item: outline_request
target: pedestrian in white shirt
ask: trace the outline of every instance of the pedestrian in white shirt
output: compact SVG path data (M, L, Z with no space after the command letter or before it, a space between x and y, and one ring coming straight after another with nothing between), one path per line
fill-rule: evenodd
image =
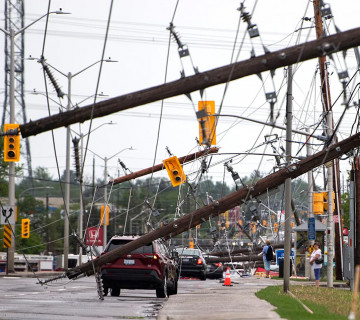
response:
M314 244L314 250L311 254L310 261L310 265L311 265L315 275L316 285L317 289L319 287L320 279L320 271L322 267L322 255L320 247L320 243L316 242Z

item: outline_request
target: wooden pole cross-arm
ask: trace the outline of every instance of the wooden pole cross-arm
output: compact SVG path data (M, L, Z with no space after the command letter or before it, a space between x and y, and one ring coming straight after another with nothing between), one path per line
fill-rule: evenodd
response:
M253 186L245 187L193 212L181 217L165 226L158 229L154 230L143 236L94 260L81 265L66 272L68 278L75 278L84 273L91 274L93 269L93 263L96 268L100 267L106 263L114 261L121 256L130 252L159 238L168 238L176 235L188 230L205 221L212 216L216 216L246 201L251 197L256 197L284 183L287 178L293 179L329 161L339 157L344 154L360 146L360 132L350 137L302 160L261 179Z
M110 114L157 101L207 88L216 85L266 71L275 69L311 59L328 54L348 49L360 45L360 28L358 28L347 31L277 51L243 61L238 62L174 81L146 89L124 95L90 105L54 115L24 124L20 125L21 134L23 138L36 135L40 133L76 123L81 123L91 119L105 116Z

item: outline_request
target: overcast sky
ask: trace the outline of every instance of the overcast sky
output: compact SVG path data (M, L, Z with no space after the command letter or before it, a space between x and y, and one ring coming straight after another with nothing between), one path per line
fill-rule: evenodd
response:
M180 72L184 66L186 75L193 75L190 58L179 59L176 42L172 40L169 48L169 32L167 28L172 20L183 43L188 46L193 63L201 72L228 64L234 55L239 61L249 59L252 46L246 30L247 25L241 20L235 52L233 48L239 21L239 1L191 0L176 1L172 0L139 0L135 1L114 1L105 56L118 62L103 64L98 93L103 93L106 97L99 97L97 101L147 88L180 78ZM45 18L26 30L25 41L25 56L40 57L44 45L44 55L48 63L64 73L75 73L101 59L111 1L76 1L52 0L51 11L61 9L71 15L50 15L46 39L44 44ZM96 153L96 177L102 177L105 157L109 158L108 169L110 177L117 177L119 169L118 161L119 157L133 172L153 165L157 142L161 101L94 120L92 129L100 128L91 133L85 168L87 178L91 177L93 152ZM263 44L272 51L314 39L313 20L304 22L303 17L313 18L313 5L310 1L262 0L256 1L246 0L245 5L248 12L254 11L252 23L257 24ZM199 135L195 111L200 95L195 91L192 95L193 103L185 96L168 99L163 103L163 117L160 128L156 164L168 157L166 146L178 157L198 151L195 138ZM266 101L261 80L256 75L232 82L224 97L224 85L206 89L203 100L214 100L217 111L223 99L222 114L232 114L266 121L269 114L269 105ZM221 153L272 152L270 145L266 150L262 145L266 135L277 133L280 138L273 146L281 153L281 146L285 146L285 132L253 123L224 117L220 118L217 130L217 140ZM317 60L295 66L294 91L294 128L301 129L317 123L321 110L318 75L315 75ZM28 119L36 120L48 116L45 97L41 93L46 92L41 65L33 60L25 60L25 99ZM92 103L98 79L100 63L72 78L72 103L84 106ZM50 133L44 133L30 139L33 167L46 166L53 176L57 178L53 141ZM352 12L360 12L360 2L355 0L342 1L329 1L337 26L342 30L359 27L358 17ZM249 156L235 158L233 165L241 176L249 175L255 168L267 174L271 172L275 163L274 157ZM274 77L274 88L279 95L275 110L278 115L277 124L284 126L286 77L284 69L278 69ZM25 26L47 12L48 1L42 0L25 1ZM55 146L62 172L65 167L65 128L55 129ZM214 157L208 175L222 181L224 170L223 162L230 155ZM332 101L342 93L334 63L329 64ZM340 140L349 136L356 109L350 109L339 131ZM347 64L350 77L357 71L353 52L348 51ZM72 126L74 137L81 133L87 134L89 122ZM68 90L66 76L53 72L64 93ZM263 74L265 91L272 90L273 86L269 74ZM49 83L50 98L66 107L66 95L60 102ZM293 154L297 153L304 137L294 136ZM264 54L258 38L253 40L256 55ZM340 98L333 116L338 119L343 109ZM4 26L4 1L0 1L1 26ZM59 105L51 103L51 114L59 113ZM184 167L188 174L196 170L197 164ZM0 67L3 71L4 51L0 50ZM334 32L332 20L326 20L329 31ZM0 98L3 102L4 83L0 87ZM342 55L334 57L338 65L342 63ZM115 156L120 151L131 146L136 150L126 150ZM321 150L321 146L314 146L314 152ZM226 180L231 181L230 174L226 172ZM4 36L1 32L0 40L3 44ZM34 88L40 95L32 94ZM115 124L101 126L111 121Z

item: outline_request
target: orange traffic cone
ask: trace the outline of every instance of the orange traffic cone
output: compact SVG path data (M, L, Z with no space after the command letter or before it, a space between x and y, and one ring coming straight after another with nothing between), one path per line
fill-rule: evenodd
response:
M228 266L226 273L224 282L223 286L232 286L231 282L230 273L229 267Z

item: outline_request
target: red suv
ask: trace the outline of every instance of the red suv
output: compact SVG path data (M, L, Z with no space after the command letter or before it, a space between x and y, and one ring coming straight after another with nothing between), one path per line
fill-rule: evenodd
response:
M179 274L177 261L176 256L176 252L172 258L165 244L158 239L147 245L141 247L128 254L122 256L116 260L101 267L101 275L104 287L104 295L106 296L110 290L111 296L120 296L120 289L155 289L157 298L166 298L168 295L177 294L177 290ZM109 252L139 238L139 236L113 236L102 254Z

